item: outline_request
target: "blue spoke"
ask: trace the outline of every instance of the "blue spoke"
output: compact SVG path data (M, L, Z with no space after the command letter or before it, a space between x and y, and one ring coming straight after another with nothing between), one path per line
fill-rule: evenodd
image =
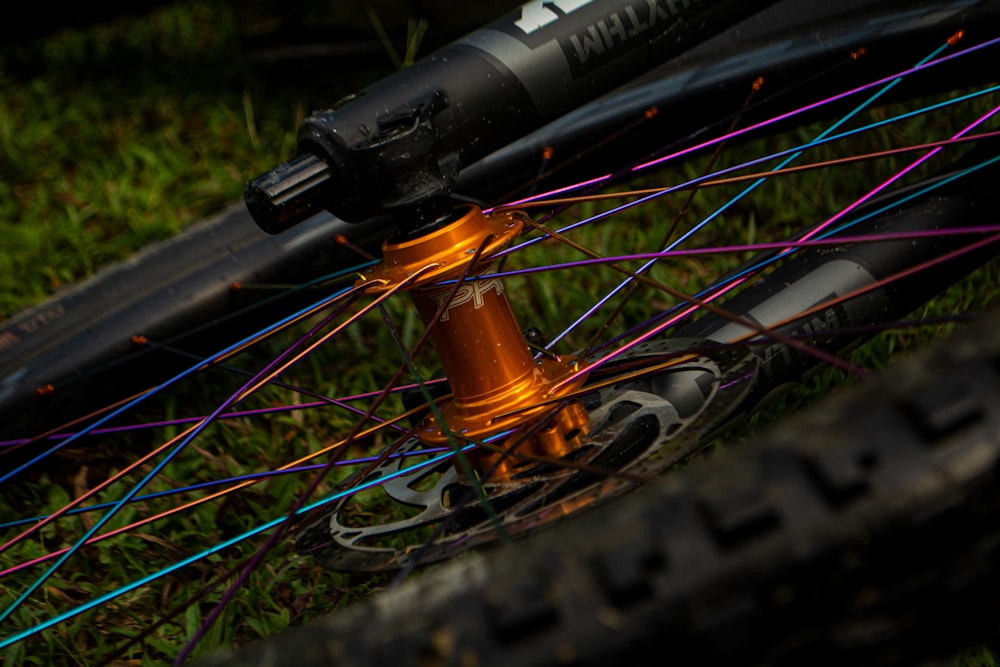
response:
M254 383L252 378L242 389L220 405L202 422L196 426L157 464L107 512L87 530L79 540L65 552L8 607L0 613L0 622L4 621L22 604L53 574L93 536L152 479L210 424L213 419L234 404L242 392L246 390ZM157 387L153 391L140 396L100 419L90 426L51 448L51 452L66 445L142 402L151 395L191 375L203 367L205 363L199 363ZM310 308L299 312L305 314L321 310L354 289L348 288L322 300ZM270 332L298 319L294 315L262 331ZM217 359L232 350L238 349L240 342L215 355L210 360ZM262 336L254 335L243 341L256 341ZM283 358L279 356L266 370L278 363ZM0 479L1 484L10 474Z
M328 468L330 464L322 463L299 466L294 468L250 473L243 475L203 482L183 487L146 494L132 498L130 502L136 503L184 493L253 480L259 481L278 476L308 472ZM386 457L372 456L333 462L334 467L353 467L380 461L384 458L394 459L426 456L452 450L442 447L431 449L424 449L408 452L390 454ZM106 502L98 504L75 508L65 512L63 516L70 516L113 507L116 502ZM50 515L41 515L7 522L0 523L0 529L33 524L48 517Z
M791 164L808 150L818 146L844 124L867 108L905 79L902 76L892 80L805 145L794 150L771 171L777 172ZM686 241L727 210L743 199L768 180L766 176L756 180L699 222L666 247L666 251L673 249ZM546 347L550 349L584 322L589 319L619 292L636 280L631 276L622 281L549 342ZM921 60L915 67L919 67L932 60L949 47L946 42ZM634 274L643 274L655 265L657 260L648 260ZM665 193L658 193L642 198L638 202L646 202Z
M4 648L74 617L89 610L100 606L120 596L165 576L266 531L279 526L288 520L288 516L283 515L177 562L165 568L142 577L136 581L104 594L79 606L48 619L31 628L26 629L0 640L0 648ZM464 453L473 449L478 445L469 444L456 451L449 450L427 461L335 493L301 508L294 514L301 516L315 509L340 500L356 493L381 485L387 481L410 473L421 468L432 467L449 459L459 453Z

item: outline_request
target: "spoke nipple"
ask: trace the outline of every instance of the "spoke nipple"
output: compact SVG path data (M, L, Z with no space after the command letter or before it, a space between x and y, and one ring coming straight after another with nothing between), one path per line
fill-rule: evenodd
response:
M149 344L148 338L141 334L137 334L132 336L130 340L133 345L140 346L145 346Z
M542 155L543 159L547 161L551 160L554 156L554 147L548 146L543 149Z
M855 50L851 52L851 58L854 60L859 60L867 54L867 50L864 46L860 48Z
M658 107L654 106L648 108L644 113L645 119L649 120L657 116L659 112L658 111Z
M55 393L55 387L51 384L47 384L42 386L41 386L36 389L36 396L42 397L49 396Z
M230 285L230 289L233 291L238 291L242 290L242 284L238 281L233 281Z
M950 47L955 45L964 38L964 30L959 30L948 39L947 43Z
M752 85L752 91L756 92L760 91L764 84L765 80L764 76L758 76L754 81Z

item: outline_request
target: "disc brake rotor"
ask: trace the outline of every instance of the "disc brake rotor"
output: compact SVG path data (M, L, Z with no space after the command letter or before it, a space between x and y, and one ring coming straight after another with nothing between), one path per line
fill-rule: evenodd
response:
M589 382L597 388L581 397L592 424L581 446L560 459L533 457L519 461L515 473L491 482L488 472L475 482L458 473L451 455L420 457L429 446L415 437L399 445L395 455L351 483L362 491L341 500L300 531L295 548L333 569L351 571L381 571L440 560L501 539L516 537L624 494L688 456L705 442L706 437L736 411L752 385L757 369L756 358L745 349L725 349L691 355L690 351L707 348L712 344L696 340L667 340L639 345ZM685 361L654 372L641 372L682 356Z

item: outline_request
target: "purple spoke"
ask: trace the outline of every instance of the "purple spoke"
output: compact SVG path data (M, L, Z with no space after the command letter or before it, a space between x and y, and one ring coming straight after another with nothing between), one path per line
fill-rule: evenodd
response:
M263 481L275 477L309 472L328 468L328 463L320 463L293 467L293 468L262 471L226 478L222 478L182 487L143 495L133 498L131 502L135 503L231 484L253 481ZM451 451L449 447L437 447L404 452L394 452L385 457L389 459L401 459L434 455ZM354 467L381 461L383 456L368 456L344 460L338 460L333 463L334 467ZM112 507L114 503L107 502L98 504L75 508L63 513L64 517ZM0 524L0 529L35 522L46 518L50 515L40 515ZM17 571L22 568L14 568L1 572L1 576Z

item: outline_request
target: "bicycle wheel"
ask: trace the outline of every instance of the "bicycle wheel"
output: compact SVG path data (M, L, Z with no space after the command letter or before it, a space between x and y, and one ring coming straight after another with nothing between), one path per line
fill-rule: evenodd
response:
M533 341L552 350L548 354L587 351L580 363L593 367L587 384L572 385L571 371L555 380L574 387L575 395L564 398L578 400L593 427L586 429L570 415L559 437L572 451L548 450L549 437L531 440L539 450L526 457L523 452L491 457L489 434L459 446L487 452L471 462L484 482L473 485L468 469L456 470L451 461L456 454L447 441L433 446L413 435L427 411L427 399L419 396L439 392L444 383L434 378L438 362L405 352L401 361L365 354L362 350L394 348L398 338L406 351L421 339L411 310L399 310L393 297L409 280L387 281L387 291L380 296L364 295L364 288L334 288L333 295L289 319L305 326L305 333L289 334L282 323L257 338L286 338L275 362L252 351L240 360L230 354L247 346L239 343L207 359L202 358L176 380L128 408L142 411L148 403L158 403L150 412L170 415L169 423L155 425L180 434L178 439L140 439L133 445L139 452L153 452L149 458L141 458L135 468L140 480L136 485L123 486L109 473L111 499L102 516L69 509L64 517L41 520L37 532L27 533L22 527L12 527L12 533L22 533L31 538L17 541L18 565L7 569L6 577L19 577L33 567L44 569L43 576L27 578L20 586L27 594L8 603L6 618L48 639L43 630L76 618L101 606L100 614L119 613L103 604L114 599L126 599L159 572L169 580L184 567L206 579L234 577L216 555L239 541L271 533L273 540L281 537L287 515L294 514L299 518L322 505L334 505L333 513L318 521L310 515L299 540L299 548L336 565L378 570L391 566L405 566L450 556L461 549L495 541L502 532L510 538L533 533L551 514L570 514L616 496L684 458L733 414L755 406L758 394L770 393L786 380L800 376L808 359L831 360L831 351L871 332L862 328L895 321L931 295L928 283L939 287L963 273L994 246L994 228L969 221L985 206L979 196L985 192L981 179L989 179L992 151L973 151L962 160L945 162L926 160L927 174L918 174L915 166L888 172L901 186L891 199L881 191L865 197L867 181L859 183L860 193L817 226L793 237L779 227L770 246L764 246L765 255L736 268L730 273L715 267L723 276L718 282L696 287L671 278L686 298L673 305L664 300L677 297L678 288L667 287L657 272L640 281L634 268L620 269L652 259L635 252L634 245L652 247L655 255L672 222L668 214L663 229L630 228L635 239L606 226L580 225L582 235L582 246L601 245L606 257L579 262L580 245L542 249L537 237L520 242L517 254L503 251L502 270L509 280L503 292L542 295L535 301L522 296L512 302L525 324L535 324L561 300L551 296L553 283L538 280L531 267L544 249L545 262L554 263L563 271L584 271L573 283L592 300L567 317L566 312L553 313L552 322L569 322ZM89 576L105 576L110 559L121 556L145 574L136 575L138 585L112 586L112 590L94 589L91 600L65 614L44 609L59 591L73 590L71 582L82 574L49 574L50 563L79 560L82 544L92 539L97 558L88 559ZM222 501L209 519L193 514L179 521L171 521L186 505L171 495L174 478L186 479L200 472L206 473L205 484L247 491L240 500ZM37 440L43 450L69 451L93 439L104 448L110 432L134 427L117 421L126 415L117 405L84 428L73 425L73 436L61 431ZM244 462L231 460L216 443L255 438L249 424L266 413L274 414L273 430L266 431L260 454L262 471L250 472L248 478L239 478ZM319 351L308 359L313 368L322 369L317 387L308 389L301 380L277 372L298 358L299 348L312 348L311 340L335 336L343 347L332 346L326 358ZM687 334L700 336L695 343L661 342L673 319L695 304L709 308L714 318L734 309L736 315L713 323L708 317L688 327ZM969 132L961 130L991 112L988 105L977 110L974 105L964 126L943 130L941 143L927 146L927 126L918 127L921 154L958 150ZM601 315L590 317L593 302L603 306L604 294L630 292L629 282L656 288L655 297L631 298L622 305L621 315L607 328ZM31 498L33 475L61 475L58 460L45 470L37 461L23 470L29 484L13 484L13 475L6 475L11 505L19 509L38 504L38 498ZM761 288L742 292L750 304L717 309L715 299L741 288L749 274L778 263L780 259L784 265L755 284ZM483 274L471 279L463 274L456 285L442 288L456 292L464 286L470 300L488 296L494 275ZM185 539L186 523L202 523L199 528L212 533L203 549L178 549ZM114 550L110 545L119 528L152 525L152 518L167 513L156 520L157 534L141 532L136 540L121 542ZM193 483L175 485L201 505L221 498ZM308 475L308 468L334 471L334 475L297 481L274 473L285 472L280 465ZM136 544L157 543L162 551L177 550L181 553L166 565L153 563L154 556L174 556L137 548ZM385 392L377 388L351 390L370 374L391 378ZM969 62L958 58L936 62L937 41L924 48L935 68L957 61L962 72ZM193 628L210 606L186 606L186 624ZM799 133L776 160L798 153L800 144L815 144ZM277 508L264 523L244 523L244 511L265 514L270 506ZM24 650L28 632L8 636L9 651ZM919 290L906 281L920 268L934 268L933 278L919 278ZM871 80L869 96L900 78L875 77ZM689 175L707 182L713 169L695 163ZM205 399L212 408L187 413L186 422L174 416L193 408L195 399ZM120 466L121 450L106 448L109 469ZM272 477L268 491L248 484L251 477ZM398 323L376 333L364 318ZM974 48L962 52L969 58L986 51L985 41L973 41ZM719 216L715 207L692 215L707 222ZM858 223L828 238L833 222ZM416 370L423 381L399 383L399 378ZM782 308L807 319L805 327L786 321L790 313ZM299 397L290 407L276 395L286 392ZM730 193L721 210L732 212L738 205ZM367 262L345 272L353 283L353 273L371 269ZM868 254L872 239L882 239L882 251ZM172 597L175 584L160 589L160 600ZM222 642L232 641L221 624L214 625ZM607 277L600 277L593 267L611 263ZM79 537L70 539L66 525L80 525ZM712 239L706 252L718 254L732 247L719 248ZM392 499L392 519L386 519L385 493ZM180 634L173 626L154 627L153 632ZM32 459L40 456L23 443L15 444ZM730 107L722 116L736 115L738 120L749 117ZM820 285L821 295L804 291L803 285ZM826 248L835 243L839 249L832 263ZM666 256L684 257L681 248L668 248ZM950 121L960 117L951 106L943 114ZM491 501L476 503L472 494L484 493ZM202 455L187 458L181 453L200 448ZM524 412L538 409L533 403L515 406ZM400 466L400 461L424 461L418 467ZM617 240L628 242L629 250L616 250ZM328 458L308 466L306 456ZM607 217L603 214L587 216L593 224ZM790 252L794 247L819 247L807 252ZM337 480L343 470L354 470L346 475L347 485ZM305 561L294 560L292 568L309 568ZM47 599L30 595L37 591L52 592ZM796 227L802 226L801 212L792 215ZM330 519L336 520L337 536L329 532ZM299 503L287 501L292 492L304 499ZM490 479L493 468L501 469L503 477ZM753 205L761 216L766 199ZM276 450L281 450L281 464L271 460ZM858 282L859 267L864 267L866 281ZM734 339L743 341L741 346L720 345ZM168 502L163 510L152 509L153 503ZM91 450L82 450L91 462L97 460ZM346 458L338 458L349 446L354 452ZM759 357L747 351L761 348L765 351ZM474 256L480 251L475 243L468 248ZM830 293L853 298L826 299ZM895 252L902 247L920 249L912 252ZM772 290L771 285L787 285L787 290ZM359 351L346 352L352 343L361 347ZM573 309L566 299L561 299L564 310ZM894 174L905 172L909 178L905 182ZM226 597L221 593L212 593L213 601ZM785 177L766 180L780 185ZM529 289L518 288L516 282L528 283ZM40 548L51 546L55 549L43 554ZM546 420L528 427L546 427ZM282 557L271 567L281 569ZM960 12L948 18L966 19ZM734 135L727 143L742 143ZM80 463L69 461L75 473ZM86 492L82 502L94 502ZM98 628L108 616L98 616ZM866 307L856 308L858 302L869 302ZM38 520L28 514L26 524ZM829 282L839 275L837 287ZM235 556L229 562L238 563L242 557ZM126 604L120 613L131 614ZM290 451L300 447L301 457ZM162 488L145 487L163 482ZM167 388L180 390L168 396ZM510 427L525 426L519 420ZM708 224L693 227L709 230ZM701 192L693 205L700 205ZM347 418L361 416L360 422Z
M322 620L234 653L219 654L198 664L257 666L296 660L308 664L377 665L460 664L661 664L665 660L700 664L941 665L960 648L998 641L994 619L997 601L996 463L1000 454L997 312L933 348L761 434L750 443L664 479L623 501L557 526L531 541L458 560Z

